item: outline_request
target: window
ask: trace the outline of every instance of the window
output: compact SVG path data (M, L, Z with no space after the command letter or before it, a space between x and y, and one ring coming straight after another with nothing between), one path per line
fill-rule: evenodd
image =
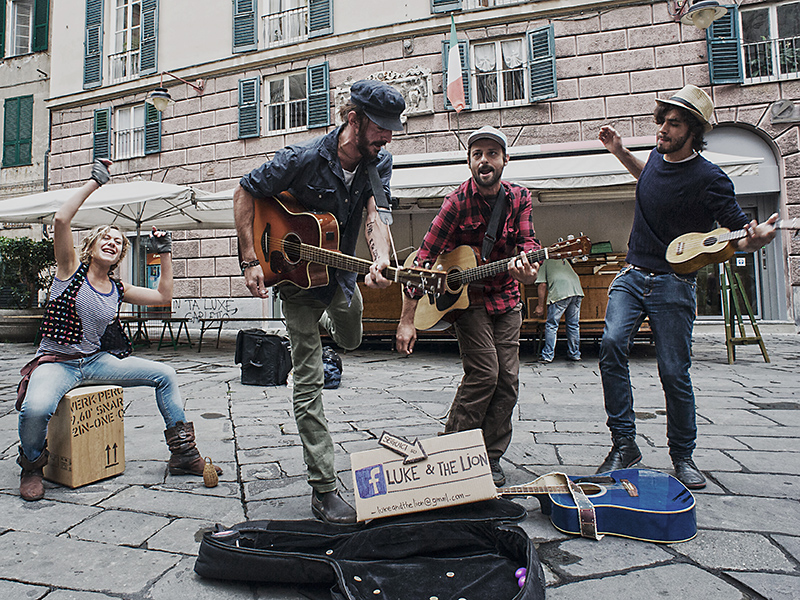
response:
M141 32L141 0L115 0L114 21L114 52L110 57L111 82L114 83L128 80L139 76Z
M741 31L744 78L749 83L756 83L786 79L800 78L800 1L786 3L760 7L741 11Z
M554 31L551 25L526 32L525 37L476 43L469 46L466 41L459 41L459 46L466 104L466 108L478 108L482 109L524 105L558 96L555 68ZM449 49L449 39L443 42L443 72L446 80ZM449 111L453 107L445 97L445 106Z
M264 29L264 37L268 48L292 44L308 39L308 0L268 0L269 13L263 17Z
M476 44L472 45L475 83L476 103L478 108L520 105L525 102L525 50L523 38L504 41Z
M267 130L271 133L292 131L305 128L307 124L306 73L302 72L271 79L266 82L268 96L267 101Z
M115 113L115 160L126 159L138 156L144 156L145 152L145 104L117 109Z
M32 165L31 152L33 121L33 95L13 98L7 98L4 103L3 153L2 166L7 167Z
M33 32L33 0L15 0L12 4L11 18L12 20L11 55L20 55L32 52Z

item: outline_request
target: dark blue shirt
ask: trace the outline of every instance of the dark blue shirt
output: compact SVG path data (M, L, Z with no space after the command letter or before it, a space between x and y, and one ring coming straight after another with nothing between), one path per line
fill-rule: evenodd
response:
M651 271L672 272L671 267L665 257L667 247L673 239L690 232L707 232L715 228L715 222L734 231L742 228L749 222L735 199L733 183L720 168L699 155L685 162L673 163L667 161L654 149L637 181L634 220L628 244L627 262Z
M366 168L369 162L375 163L387 198L390 198L390 182L392 171L392 155L382 148L375 160L359 162L353 181L348 190L338 155L338 139L342 126L327 134L304 143L288 146L276 152L274 158L241 178L240 185L248 192L257 198L274 196L286 190L307 210L318 213L331 213L337 220L340 233L340 249L344 254L354 255L366 202L373 194ZM327 304L332 299L337 281L350 300L356 284L356 274L333 269L333 273L329 286L314 289L314 295Z

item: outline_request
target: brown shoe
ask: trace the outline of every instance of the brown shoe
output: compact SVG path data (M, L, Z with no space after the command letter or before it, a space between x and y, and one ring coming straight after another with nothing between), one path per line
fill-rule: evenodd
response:
M20 479L20 496L27 501L38 501L44 497L43 474L43 468L48 463L49 452L45 448L37 460L32 462L28 460L20 446L17 462L22 468Z
M204 476L205 461L196 447L193 423L180 421L164 432L167 444L171 452L171 456L168 465L170 474L174 475L189 474ZM218 476L222 474L222 469L214 464L215 470Z

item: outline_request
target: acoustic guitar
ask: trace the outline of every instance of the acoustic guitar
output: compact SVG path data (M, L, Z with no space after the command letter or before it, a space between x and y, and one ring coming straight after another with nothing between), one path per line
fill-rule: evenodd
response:
M683 274L692 273L709 264L723 262L731 258L735 252L735 247L731 242L744 238L747 234L746 230L731 231L726 228L719 228L707 233L689 233L681 235L670 243L666 252L666 259L676 273ZM795 218L790 221L776 221L775 229L798 229L798 223L800 219Z
M670 543L686 541L695 537L697 531L694 496L676 477L659 471L643 469L622 469L592 476L568 478L579 486L594 507L597 533L659 543ZM567 485L541 485L535 483L496 489L499 496L535 496L539 499L543 514L549 515L554 526L562 532L577 535L581 534L579 509Z
M439 256L430 270L446 274L444 289L442 293L428 295L420 299L416 309L414 324L417 330L430 330L446 318L449 312L469 307L468 284L503 273L508 271L510 258L481 264L480 251L468 245L463 245ZM589 254L591 247L590 239L584 236L576 238L570 236L567 240L539 250L527 252L526 257L531 262L541 262L548 258L571 258ZM417 254L416 250L405 261L406 266L413 265Z
M255 251L263 271L265 286L289 283L305 289L327 285L330 281L328 267L364 275L370 272L371 261L343 254L338 250L340 237L337 219L331 213L315 213L304 210L289 192L283 192L278 196L259 199L255 201L253 230ZM387 267L383 273L386 278L396 282L403 283L430 294L441 294L444 290L444 274L416 267Z

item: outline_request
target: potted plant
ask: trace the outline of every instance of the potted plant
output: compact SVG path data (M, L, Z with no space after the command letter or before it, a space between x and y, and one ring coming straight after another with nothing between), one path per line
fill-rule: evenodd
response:
M53 276L52 268L55 264L53 242L49 239L35 241L27 237L17 238L0 237L0 341L22 341L33 342L39 327L43 312L39 305L39 291L49 289Z

